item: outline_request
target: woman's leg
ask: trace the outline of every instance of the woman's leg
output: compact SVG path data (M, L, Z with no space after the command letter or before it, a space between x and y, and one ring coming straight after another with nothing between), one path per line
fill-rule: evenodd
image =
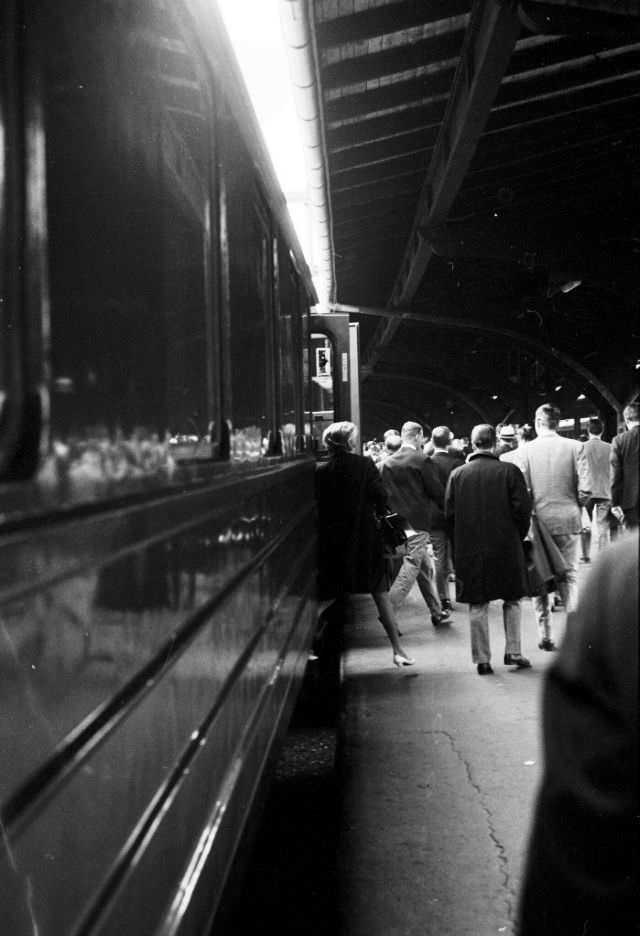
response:
M391 643L394 655L398 654L409 660L413 659L402 649L398 639L397 628L397 623L394 610L390 600L388 592L374 592L372 596L376 604L379 614L379 618Z

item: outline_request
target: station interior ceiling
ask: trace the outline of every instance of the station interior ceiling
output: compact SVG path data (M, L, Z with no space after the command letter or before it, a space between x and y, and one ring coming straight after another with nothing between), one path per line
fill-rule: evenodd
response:
M640 17L636 0L308 0L313 62L318 87L334 274L333 306L360 323L362 436L370 439L410 418L465 434L478 422L530 423L540 402L555 402L573 420L599 412L612 434L624 404L638 397L640 381Z

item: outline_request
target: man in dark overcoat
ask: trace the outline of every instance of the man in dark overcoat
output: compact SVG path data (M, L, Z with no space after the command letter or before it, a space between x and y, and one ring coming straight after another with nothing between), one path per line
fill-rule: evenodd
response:
M465 464L455 469L449 477L445 498L445 515L452 533L456 574L461 586L459 598L470 605L471 641L472 658L480 675L492 674L488 620L489 602L502 598L505 635L505 664L524 668L530 666L530 661L521 654L521 599L528 591L525 555L523 545L530 524L531 504L522 473L514 464L500 461L495 454L496 436L493 426L482 424L474 427L471 439L473 450Z

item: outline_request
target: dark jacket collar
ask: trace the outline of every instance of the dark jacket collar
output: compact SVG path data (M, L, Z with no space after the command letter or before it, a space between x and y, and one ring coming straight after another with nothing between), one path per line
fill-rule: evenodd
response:
M493 460L498 460L498 456L494 453L489 451L474 451L467 456L467 463L477 458L485 457L489 457L495 459Z

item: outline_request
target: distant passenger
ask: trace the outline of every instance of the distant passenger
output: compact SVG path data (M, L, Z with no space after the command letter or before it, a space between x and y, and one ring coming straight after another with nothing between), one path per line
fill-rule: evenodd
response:
M518 443L518 439L515 426L507 424L500 427L498 431L498 442L496 446L495 454L499 457L516 449Z
M382 467L382 479L386 489L389 506L403 517L408 524L407 533L409 541L408 554L403 558L402 565L390 591L390 599L395 609L401 606L416 581L429 610L432 624L437 626L449 618L449 612L442 609L435 582L435 564L430 552L430 529L434 508L443 508L444 489L431 460L425 457L422 450L424 435L422 426L409 420L402 427L402 446L397 453L387 458Z
M500 460L516 464L522 471L522 454L521 450L524 445L533 440L536 436L535 430L528 423L516 429L517 444L515 448L511 448L507 451L499 455Z
M451 611L452 605L448 590L448 577L454 568L451 553L451 546L449 538L448 526L443 511L435 505L432 512L430 534L433 548L436 574L436 585L443 610ZM433 452L430 458L445 489L450 474L454 469L462 464L464 460L456 450L451 451L452 434L448 426L437 426L432 433Z
M639 524L639 473L640 451L640 402L634 402L626 406L623 413L628 430L613 438L610 456L610 470L612 511L617 520L624 524L625 528L637 528Z
M522 468L528 488L532 496L534 509L539 519L545 524L568 566L568 573L556 584L568 615L575 608L577 596L577 581L579 534L582 527L582 504L588 497L586 470L582 442L562 437L558 432L561 413L555 405L543 404L536 410L535 419L536 438L522 448ZM544 586L534 599L540 649L550 651L556 649L551 633L549 595Z
M382 465L386 459L400 449L402 442L401 436L398 430L390 429L385 431L383 438L383 449L377 464L379 469L381 469Z
M519 936L637 936L640 928L640 875L638 815L638 537L623 537L597 558L560 651L547 674L543 699L544 771L531 833L519 913Z
M490 601L503 599L503 619L505 634L504 665L514 665L520 669L530 667L530 661L521 653L521 598L529 592L523 542L529 529L531 504L522 473L516 466L499 461L495 454L496 436L493 426L482 424L473 428L471 439L474 450L465 464L455 469L450 475L445 495L445 515L452 529L456 575L460 584L459 599L469 603L472 659L480 675L492 674L488 618Z
M599 418L591 418L588 427L588 438L584 445L584 454L586 466L586 484L590 494L585 506L589 521L596 532L598 552L602 551L609 543L611 535L611 523L618 524L611 512L610 459L611 445L602 440L603 424ZM582 532L582 558L586 561L590 561L591 531Z
M318 519L318 597L322 603L329 604L349 594L370 593L375 601L380 619L392 645L394 665L408 666L416 662L400 647L395 613L389 598L388 565L383 556L383 545L374 517L386 512L386 494L379 472L370 458L355 453L358 431L353 423L345 421L332 424L323 432L323 441L329 452L328 460L319 464L316 470L315 483Z

